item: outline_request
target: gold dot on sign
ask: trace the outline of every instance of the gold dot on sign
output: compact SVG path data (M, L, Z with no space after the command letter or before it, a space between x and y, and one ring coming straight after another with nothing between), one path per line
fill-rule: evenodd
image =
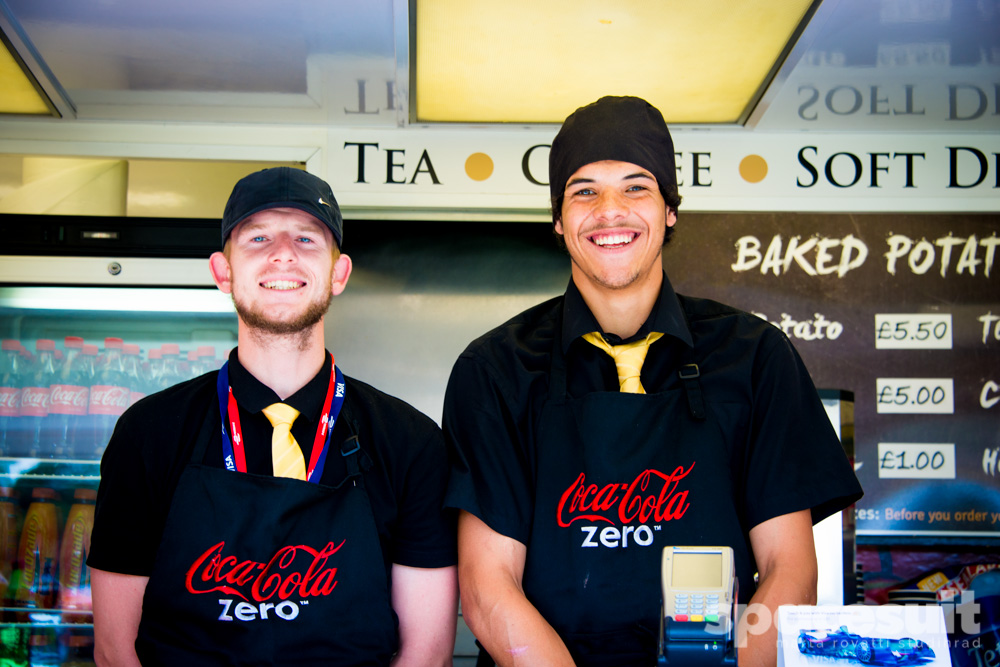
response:
M494 168L493 160L486 153L474 153L467 158L465 165L465 170L467 174L472 180L479 181L483 181L487 179L492 175Z
M744 180L750 183L759 183L766 177L768 170L767 163L763 157L751 154L742 159L739 165L739 173Z

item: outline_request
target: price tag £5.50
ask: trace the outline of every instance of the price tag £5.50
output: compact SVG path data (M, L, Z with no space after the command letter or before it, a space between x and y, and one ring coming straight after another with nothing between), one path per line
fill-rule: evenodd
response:
M952 349L952 314L928 314L875 314L875 349Z

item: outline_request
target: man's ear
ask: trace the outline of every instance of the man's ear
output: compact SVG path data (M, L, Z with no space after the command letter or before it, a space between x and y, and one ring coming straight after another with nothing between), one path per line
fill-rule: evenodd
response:
M227 294L231 293L232 276L229 262L225 255L221 252L214 252L210 257L209 264L213 279L219 290Z
M334 296L341 294L345 289L352 270L352 261L348 255L344 254L340 254L334 263L333 268L331 282L332 287L331 291Z
M556 234L562 235L564 234L561 219L561 217L555 219L554 224L554 230Z

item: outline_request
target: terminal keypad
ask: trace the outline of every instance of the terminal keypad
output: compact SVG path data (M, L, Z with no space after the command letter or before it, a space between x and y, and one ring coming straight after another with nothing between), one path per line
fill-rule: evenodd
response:
M686 621L697 622L719 622L719 594L683 593L674 593L674 620L682 622Z

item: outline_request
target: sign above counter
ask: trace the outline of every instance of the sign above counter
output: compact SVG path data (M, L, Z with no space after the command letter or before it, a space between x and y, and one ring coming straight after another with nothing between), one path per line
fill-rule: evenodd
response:
M552 125L357 127L268 128L234 123L215 126L102 123L70 124L28 121L0 127L0 206L0 213L52 213L4 209L4 202L29 185L17 173L16 158L77 156L127 162L127 188L142 184L142 193L128 195L128 216L183 217L195 209L197 218L221 217L224 200L238 176L259 169L264 163L297 164L329 181L346 217L355 219L549 221L548 152L558 128ZM751 130L746 128L704 129L682 126L672 128L683 212L1000 212L1000 133L885 133ZM229 163L224 176L206 177L211 162ZM205 162L205 169L168 169L171 163L190 165ZM197 206L199 196L209 205ZM238 175L232 169L244 164Z
M808 211L812 212L889 211L1000 211L1000 136L991 134L925 135L794 132L764 133L738 129L708 131L680 128L673 130L682 209L697 211ZM327 143L325 174L346 212L367 209L412 213L436 210L465 213L503 211L529 219L548 216L547 160L554 128L512 127L497 129L476 128L330 131Z

